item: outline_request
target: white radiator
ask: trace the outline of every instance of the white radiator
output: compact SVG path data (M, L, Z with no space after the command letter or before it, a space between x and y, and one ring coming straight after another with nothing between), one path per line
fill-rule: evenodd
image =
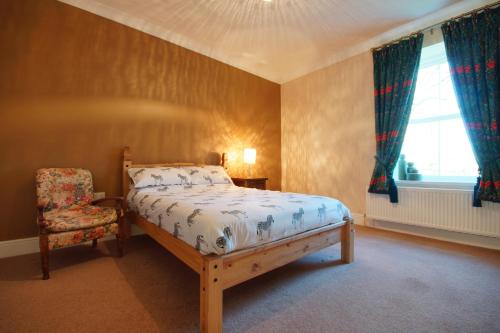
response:
M500 237L500 203L482 202L483 207L479 208L472 207L472 190L441 189L435 188L402 187L398 187L399 203L395 204L390 203L388 195L367 194L367 217L371 219L428 227L485 236Z

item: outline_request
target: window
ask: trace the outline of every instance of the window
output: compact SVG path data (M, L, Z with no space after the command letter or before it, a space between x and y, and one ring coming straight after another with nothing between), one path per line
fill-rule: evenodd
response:
M429 181L474 182L477 174L478 167L473 154L470 142L466 133L457 103L454 92L445 50L444 41L423 48L414 99L411 114L404 141L401 154L404 154L407 162L414 162L415 166L422 175L422 180Z

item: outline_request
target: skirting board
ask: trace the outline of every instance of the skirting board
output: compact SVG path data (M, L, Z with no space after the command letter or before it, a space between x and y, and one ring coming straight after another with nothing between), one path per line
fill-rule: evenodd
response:
M364 214L356 213L352 213L352 216L355 224L360 225L365 225L365 216Z
M39 252L39 237L31 237L29 238L19 239L4 241L0 241L0 258L10 257ZM362 214L353 213L354 223L364 225L364 215ZM131 232L132 236L139 235L145 233L138 227L132 224L132 228ZM104 238L105 241L108 238Z
M39 237L31 237L29 238L17 239L13 240L3 241L0 242L0 258L10 257L39 252ZM139 235L144 233L141 229L134 225L132 225L131 234L132 236ZM109 236L102 239L104 240L112 239L115 237Z
M475 235L451 231L425 227L394 222L376 220L366 217L365 220L365 225L369 227L418 236L434 239L451 242L467 245L491 249L500 250L500 238Z
M352 213L354 223L358 225L364 225L380 229L409 234L446 241L487 248L491 249L500 250L500 239L496 238L472 235L435 229L402 224L398 223L372 220L359 213ZM32 237L28 238L4 241L0 242L0 258L10 257L39 252L38 237ZM132 225L131 235L139 235L144 233L141 229L134 225Z

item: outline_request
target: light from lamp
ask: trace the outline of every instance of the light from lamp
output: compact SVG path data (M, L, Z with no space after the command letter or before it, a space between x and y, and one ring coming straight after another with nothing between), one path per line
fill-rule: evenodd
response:
M228 162L234 162L236 161L238 156L236 152L234 151L229 151L227 154Z
M245 147L244 152L243 160L245 164L255 164L256 160L256 149L254 148L246 148Z

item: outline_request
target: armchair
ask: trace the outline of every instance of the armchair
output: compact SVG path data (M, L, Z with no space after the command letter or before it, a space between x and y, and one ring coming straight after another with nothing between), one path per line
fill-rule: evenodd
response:
M92 240L92 247L96 247L97 239L114 234L117 240L118 255L123 256L123 243L125 235L124 228L123 197L111 197L93 200L93 191L92 176L89 170L70 168L47 168L37 170L36 175L37 208L38 212L37 219L39 230L39 239L43 279L49 279L49 251L55 249ZM115 207L97 206L106 201L111 201L115 202Z

